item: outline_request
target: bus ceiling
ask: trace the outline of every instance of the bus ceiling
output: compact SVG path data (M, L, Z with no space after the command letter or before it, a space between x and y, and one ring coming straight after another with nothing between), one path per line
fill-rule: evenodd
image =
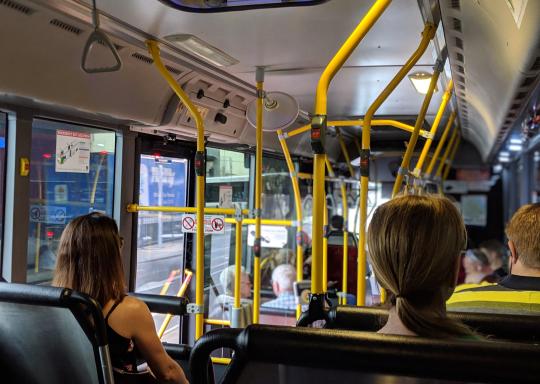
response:
M144 42L150 37L158 39L164 61L177 80L193 90L192 100L202 88L205 94L200 103L213 104L209 111L209 132L215 126L214 137L231 142L250 143L254 132L245 125L239 125L246 107L254 98L254 73L257 66L266 66L266 90L288 93L296 98L301 110L312 113L316 83L325 65L372 2L351 0L330 0L313 6L273 8L234 12L200 14L179 11L159 1L132 0L129 7L118 1L97 0L101 29L110 39L123 63L123 68L118 72L90 75L80 70L80 60L85 40L92 31L92 0L14 0L0 4L0 32L12 38L3 40L4 55L12 59L2 61L0 75L3 86L0 102L13 97L28 99L47 108L69 108L75 116L81 113L94 114L95 120L112 119L145 128L176 129L189 136L190 125L175 122L187 115L174 115L170 90L153 69ZM445 124L450 110L457 107L464 138L476 145L484 160L491 159L515 123L535 84L540 70L538 66L540 30L540 2L522 2L524 8L512 9L505 0L479 2L452 0L401 0L393 2L335 78L329 91L329 115L336 120L362 117L371 103L403 64L416 45L425 21L442 20L435 40L411 72L431 72L439 51L446 46L449 54L448 63L427 113L427 123L431 125L450 75L455 83L455 95L440 124ZM379 109L380 116L406 116L411 121L418 114L423 98L406 79ZM346 127L344 135L358 135L361 127ZM402 134L383 132L383 136L399 141ZM298 137L300 155L309 150ZM279 142L268 140L270 148L279 149ZM97 44L96 55L105 49ZM295 153L295 143L291 141L291 151Z

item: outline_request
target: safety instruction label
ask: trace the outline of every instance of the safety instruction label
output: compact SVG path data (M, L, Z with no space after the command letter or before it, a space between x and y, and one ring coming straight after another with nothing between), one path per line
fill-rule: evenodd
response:
M204 234L223 234L225 231L225 217L220 215L205 215L204 224ZM196 214L184 214L181 221L183 233L196 233L197 225Z
M288 231L286 227L282 226L277 226L261 225L261 244L262 248L283 248L287 245L288 239ZM248 246L253 246L255 241L255 225L248 225L248 237L247 242Z
M46 206L32 205L30 208L30 220L31 222L51 224L65 224L66 220L66 207L56 206Z
M56 130L56 151L55 172L89 173L90 158L91 136L89 133L61 130Z

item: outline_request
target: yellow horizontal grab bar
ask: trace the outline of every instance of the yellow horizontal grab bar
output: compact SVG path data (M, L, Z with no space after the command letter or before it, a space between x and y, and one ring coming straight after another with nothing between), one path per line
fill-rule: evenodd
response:
M414 131L414 126L396 120L386 119L375 119L371 121L371 126L389 126L397 128L405 131L411 133ZM364 120L331 120L326 124L329 126L341 127L352 126L364 126ZM284 134L285 138L293 137L295 136L309 131L311 127L309 124L305 126L301 127ZM419 135L424 138L433 138L429 131L421 130Z
M137 204L128 204L126 210L130 213L134 213L142 211L157 212L187 213L196 213L197 209L196 207L185 207L163 206L141 206ZM204 213L207 214L235 215L237 213L236 209L230 208L220 208L204 207ZM244 209L240 212L244 215L249 215L249 210Z
M261 225L274 226L296 227L297 223L295 221L287 220L262 219L261 220ZM254 225L255 223L255 219L243 219L242 222L243 225ZM232 224L236 223L236 219L230 218L226 218L224 222Z
M211 359L212 363L222 365L229 365L231 361L231 359L229 358L223 358L215 357L211 357Z
M227 320L215 319L205 319L204 322L205 324L210 325L211 325L230 326L231 322Z

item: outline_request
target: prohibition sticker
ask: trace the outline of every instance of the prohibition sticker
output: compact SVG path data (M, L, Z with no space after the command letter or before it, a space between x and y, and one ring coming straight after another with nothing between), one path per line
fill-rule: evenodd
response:
M204 224L204 233L212 235L213 234L223 234L225 231L225 220L224 216L210 215L205 215ZM192 214L184 214L181 219L182 229L182 233L196 233L197 227L197 222L196 215Z

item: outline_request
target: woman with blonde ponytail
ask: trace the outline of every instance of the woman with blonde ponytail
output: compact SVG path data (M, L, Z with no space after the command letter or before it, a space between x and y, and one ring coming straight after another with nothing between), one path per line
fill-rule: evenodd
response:
M447 318L445 302L451 295L456 285L461 253L466 244L466 230L460 214L453 204L445 197L408 195L397 197L377 208L370 223L367 236L370 257L375 274L379 282L388 292L391 305L388 323L378 332L390 334L413 335L436 338L455 338L473 336L472 332L464 325Z

